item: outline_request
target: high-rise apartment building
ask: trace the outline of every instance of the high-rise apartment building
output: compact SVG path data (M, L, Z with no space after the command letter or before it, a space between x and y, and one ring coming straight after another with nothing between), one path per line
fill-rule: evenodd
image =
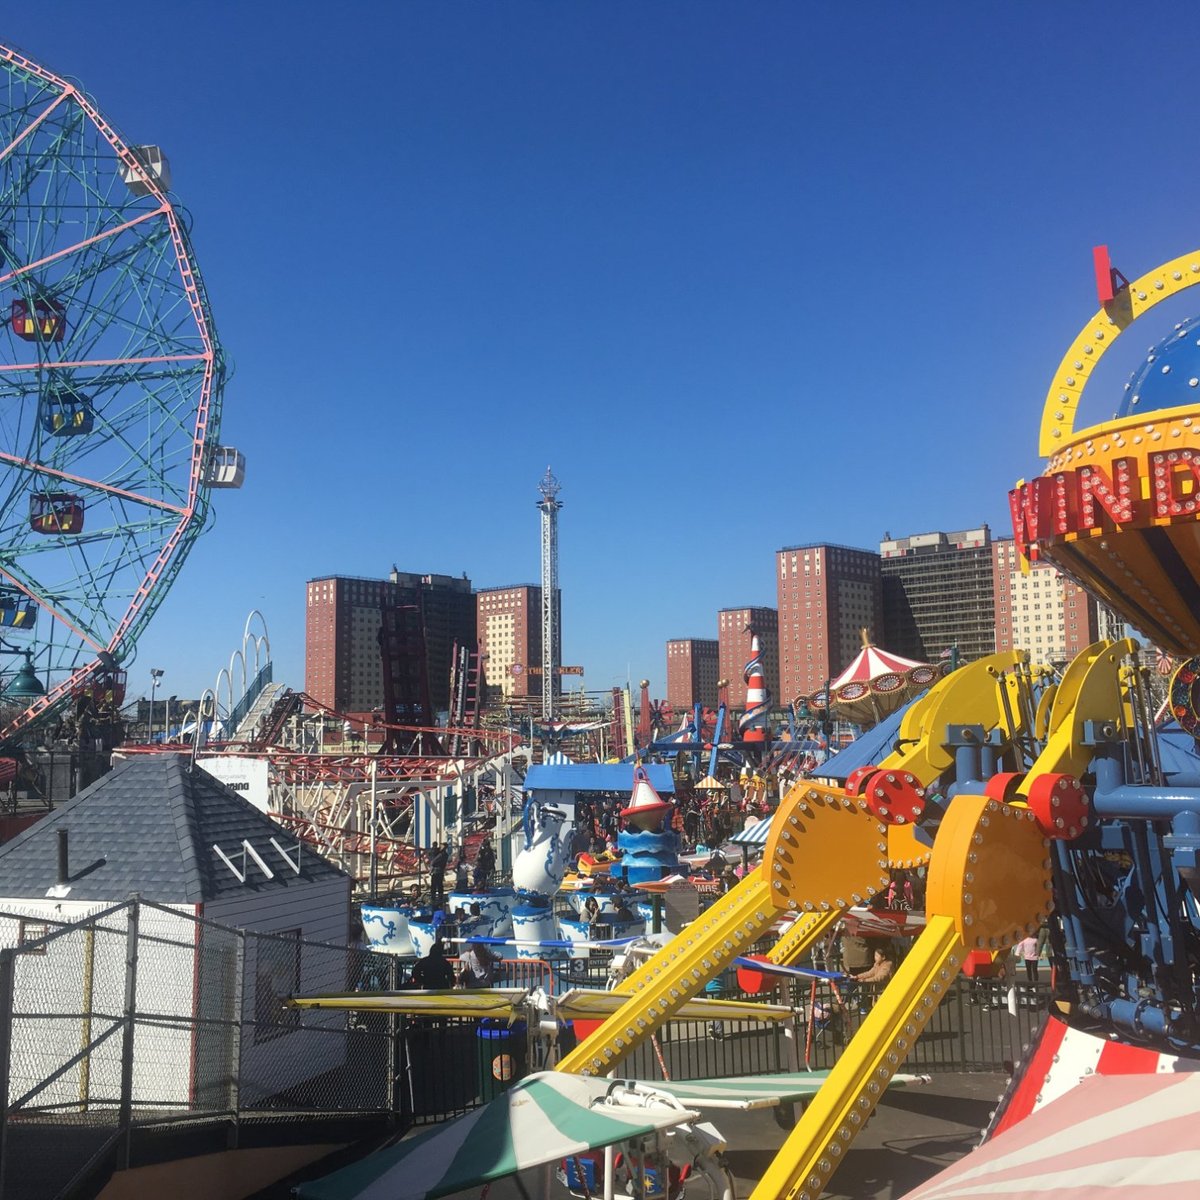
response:
M1015 648L1028 650L1034 662L1063 666L1100 636L1097 602L1083 589L1064 576L1049 562L1033 563L1027 574L1021 570L1020 557L1012 538L1003 538L993 543L995 607L995 647L997 651Z
M961 660L970 661L994 652L995 640L993 555L990 531L987 524L977 528L953 532L936 531L893 540L889 535L880 544L883 603L884 645L893 652L922 662L936 661L947 649L956 646Z
M698 702L712 708L717 704L717 682L719 678L719 642L714 639L669 639L666 644L667 664L667 701L678 715Z
M814 544L781 548L776 555L780 674L783 701L820 691L829 679L837 676L861 649L861 630L865 628L871 639L885 645L882 639L882 599L879 555L872 551L830 544Z
M476 636L475 598L469 578L407 573L394 569L386 580L331 576L307 581L305 690L315 699L339 712L369 712L385 708L384 662L380 641L385 605L419 613L419 640L425 644L425 662L412 664L392 684L402 692L424 673L434 710L448 709L451 662L454 644L473 645Z
M750 658L751 634L746 630L749 625L759 636L765 683L773 698L773 704L779 703L779 664L778 613L774 608L764 607L722 608L718 614L718 661L719 677L729 681L729 703L732 708L744 708L746 699L746 686L743 671Z
M542 665L541 617L542 589L537 585L523 584L480 589L477 593L477 634L487 700L492 701L542 695L542 678L537 672ZM555 622L556 631L562 629L560 619ZM561 649L555 661L561 661ZM561 606L561 593L556 600Z

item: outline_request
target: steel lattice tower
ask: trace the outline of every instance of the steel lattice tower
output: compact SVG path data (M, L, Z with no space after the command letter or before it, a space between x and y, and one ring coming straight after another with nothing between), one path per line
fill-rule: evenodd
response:
M542 716L547 719L552 718L560 684L559 668L560 648L559 614L556 602L558 595L558 512L563 505L557 498L560 488L560 484L549 467L538 488L542 498L536 506L541 513L541 598L542 680Z

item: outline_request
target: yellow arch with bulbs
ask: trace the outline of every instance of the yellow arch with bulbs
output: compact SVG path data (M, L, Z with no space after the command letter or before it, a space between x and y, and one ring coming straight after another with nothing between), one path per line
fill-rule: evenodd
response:
M1083 391L1099 361L1123 331L1138 318L1165 300L1200 282L1200 250L1163 264L1132 282L1088 321L1073 342L1057 368L1047 395L1040 429L1039 454L1050 458L1065 445L1099 428L1075 432L1074 422ZM1104 422L1105 430L1114 429L1114 422ZM1135 424L1141 419L1134 416L1130 421Z

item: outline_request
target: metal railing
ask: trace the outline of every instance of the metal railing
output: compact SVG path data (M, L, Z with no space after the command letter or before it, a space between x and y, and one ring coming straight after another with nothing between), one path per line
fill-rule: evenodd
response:
M359 948L299 941L298 937L230 929L165 906L133 900L64 925L31 913L0 914L0 1197L42 1198L66 1194L92 1171L131 1165L139 1136L200 1122L228 1126L228 1144L236 1147L241 1123L359 1115L393 1123L405 1119L396 1061L398 1020L362 1021L345 1012L300 1012L282 1007L281 999L295 991L354 990L375 980L398 986L397 961Z
M288 1009L280 1001L293 993L395 990L408 982L408 967L397 958L361 948L302 941L285 933L266 934L223 927L177 909L134 899L66 924L33 911L0 915L0 1197L35 1200L70 1194L81 1182L146 1159L152 1140L203 1126L220 1129L222 1146L237 1147L242 1126L343 1118L355 1124L343 1141L380 1129L438 1121L488 1100L507 1080L495 1063L509 1060L514 1076L551 1058L543 1041L531 1042L523 1028L452 1018L405 1018L394 1014ZM690 1021L672 1023L625 1061L624 1072L647 1080L773 1073L803 1061L815 1070L831 1066L875 999L869 989L790 981L771 1000L791 1004L796 1014L795 1043L784 1028L752 1022ZM908 1058L908 1069L924 1072L998 1070L1020 1057L1048 1003L1045 985L960 980L946 996ZM503 964L496 986L541 987L553 995L573 986L604 987L609 955L561 963L524 959ZM736 971L723 975L723 996L737 996ZM574 1030L562 1029L558 1048L570 1045Z

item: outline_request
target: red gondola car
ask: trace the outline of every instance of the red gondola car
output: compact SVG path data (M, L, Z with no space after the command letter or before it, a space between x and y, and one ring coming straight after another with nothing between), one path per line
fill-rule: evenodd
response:
M30 528L36 532L44 534L72 534L81 532L84 525L84 503L81 497L72 493L62 492L39 493L30 495Z
M13 299L11 307L11 325L14 333L25 340L33 342L62 342L66 327L65 316L61 307L51 300L37 299L31 303L23 299Z

